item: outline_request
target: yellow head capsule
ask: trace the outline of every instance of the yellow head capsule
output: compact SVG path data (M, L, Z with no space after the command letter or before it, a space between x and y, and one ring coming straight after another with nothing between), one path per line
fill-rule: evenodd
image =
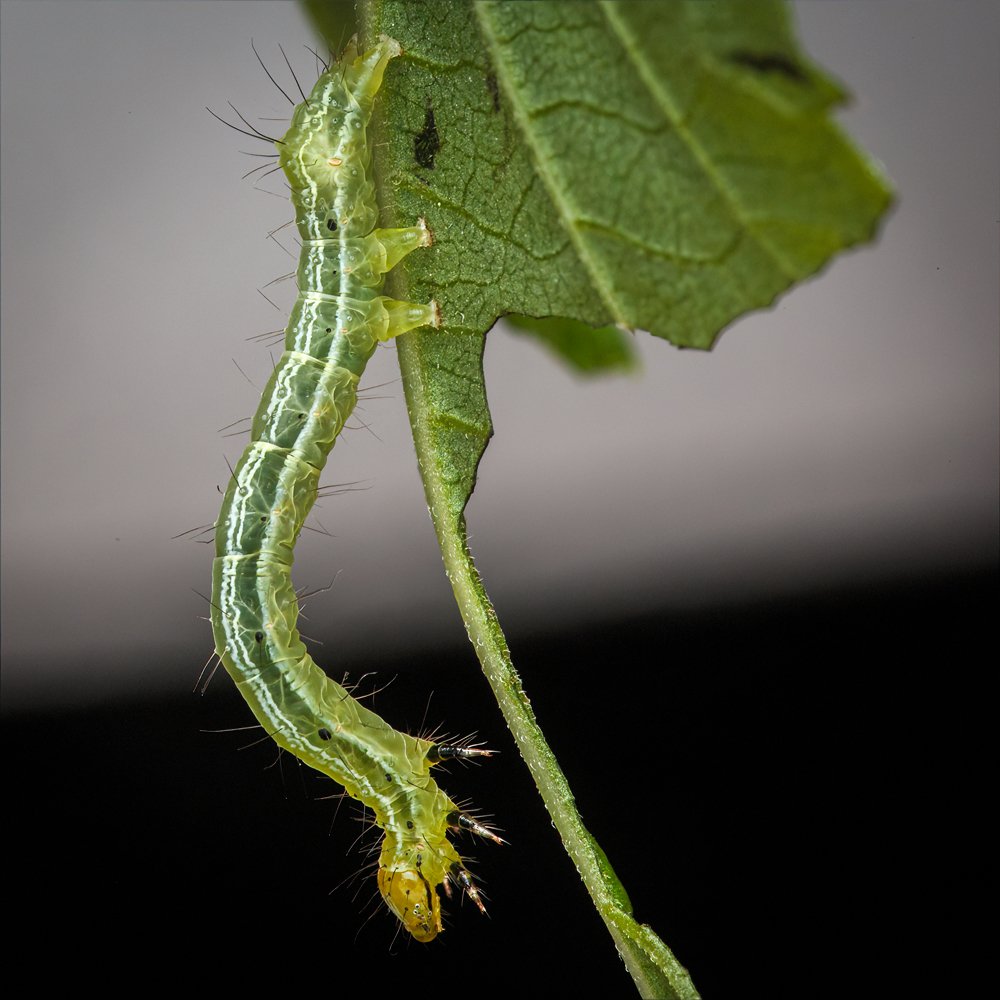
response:
M384 900L406 929L417 941L426 942L432 940L442 929L439 896L417 868L391 870L381 866L378 873L378 886Z

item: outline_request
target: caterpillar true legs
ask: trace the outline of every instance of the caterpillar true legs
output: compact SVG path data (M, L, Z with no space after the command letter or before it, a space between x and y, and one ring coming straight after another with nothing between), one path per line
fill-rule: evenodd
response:
M489 753L469 746L443 746L396 731L323 673L306 651L296 626L299 609L291 578L294 545L316 497L321 470L356 401L357 384L377 344L418 327L440 323L437 305L395 301L379 294L384 274L415 249L431 246L431 234L424 222L403 229L374 229L378 213L366 130L387 63L401 51L397 41L384 37L369 51L359 54L353 41L340 61L322 74L307 100L295 107L289 130L278 145L280 164L288 179L302 246L297 274L299 293L285 333L285 350L265 388L252 426L251 441L232 474L217 524L212 607L216 651L261 724L280 746L329 776L366 805L385 834L379 861L378 886L385 901L416 940L429 941L443 928L437 887L455 885L483 908L478 891L447 833L463 828L502 843L496 835L458 808L436 783L429 770L441 760Z

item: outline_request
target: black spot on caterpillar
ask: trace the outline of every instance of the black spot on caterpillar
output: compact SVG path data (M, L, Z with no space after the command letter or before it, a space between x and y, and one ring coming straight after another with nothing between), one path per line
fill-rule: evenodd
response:
M387 64L402 52L398 43L384 35L372 49L362 53L352 41L341 59L322 74L308 98L294 108L290 128L278 145L279 163L288 180L301 247L297 297L285 333L285 349L266 386L252 424L251 441L233 470L217 524L211 614L217 654L263 727L279 745L344 786L346 793L368 807L385 834L379 858L378 885L385 902L417 940L429 941L443 929L438 886L455 885L483 909L479 892L448 835L461 828L501 843L494 833L460 810L437 785L430 771L437 761L490 753L468 745L444 746L397 731L330 678L311 660L297 628L299 605L291 579L294 546L317 496L321 471L356 402L357 384L377 344L420 326L440 326L437 305L396 301L380 294L384 274L410 253L433 243L426 222L400 229L375 228L378 216L367 127ZM430 104L421 149L432 167L438 141Z
M428 98L423 129L414 139L414 159L417 164L426 169L434 169L435 163L435 157L440 148L440 142L436 126L433 106Z

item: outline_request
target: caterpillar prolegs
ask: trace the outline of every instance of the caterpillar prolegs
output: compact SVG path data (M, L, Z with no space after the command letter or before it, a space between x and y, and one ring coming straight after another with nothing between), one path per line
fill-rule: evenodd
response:
M494 834L464 812L436 785L430 767L444 759L488 753L474 748L440 745L396 731L327 676L309 656L297 630L298 603L291 579L294 545L315 499L322 468L355 403L357 384L377 344L421 326L439 326L437 305L395 301L380 294L384 274L413 250L431 245L431 234L423 220L408 228L376 229L377 208L367 127L388 61L402 52L397 42L384 36L370 51L360 53L353 41L340 60L321 75L307 100L295 107L288 132L278 144L279 161L289 183L301 245L297 298L286 329L285 349L263 393L252 425L251 440L231 477L216 528L216 555L213 572L212 622L217 653L263 727L279 745L342 785L348 794L369 807L384 833L377 883L386 903L416 940L429 941L443 928L437 887L455 885L483 909L481 898L448 834L460 827L500 842Z

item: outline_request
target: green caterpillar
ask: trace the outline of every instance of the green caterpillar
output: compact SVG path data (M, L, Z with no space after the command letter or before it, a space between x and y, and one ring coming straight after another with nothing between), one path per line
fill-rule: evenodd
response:
M385 835L379 860L378 885L385 902L417 940L430 941L442 928L438 886L457 885L483 910L480 894L447 834L461 828L503 842L463 811L438 787L429 770L441 760L489 752L461 746L442 746L398 732L323 673L308 654L296 626L299 609L291 578L294 545L312 506L327 457L355 405L358 382L377 344L421 326L439 327L438 306L395 301L379 294L385 273L412 251L432 244L431 234L423 220L409 228L375 229L378 214L367 128L388 61L402 53L398 42L383 36L371 50L360 54L353 40L339 61L321 75L309 97L294 109L290 128L278 146L280 164L287 177L302 247L297 274L299 292L286 329L285 349L263 393L252 427L251 441L232 474L217 524L211 613L216 652L263 727L279 745L341 784L349 795L367 805Z

